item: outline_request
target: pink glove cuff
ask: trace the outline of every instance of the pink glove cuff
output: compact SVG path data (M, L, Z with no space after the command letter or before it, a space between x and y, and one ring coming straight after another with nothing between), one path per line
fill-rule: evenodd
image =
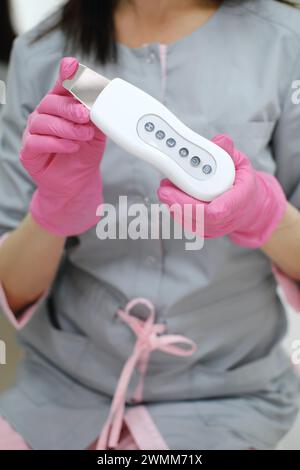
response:
M254 218L252 224L249 220L249 216L245 214L247 220L246 229L233 232L228 236L234 243L245 247L254 248L258 248L262 246L266 243L278 226L286 211L287 207L287 199L278 181L273 175L263 172L256 171L256 177L259 183L258 192L260 193L255 197L262 198L260 212L258 215L254 210Z

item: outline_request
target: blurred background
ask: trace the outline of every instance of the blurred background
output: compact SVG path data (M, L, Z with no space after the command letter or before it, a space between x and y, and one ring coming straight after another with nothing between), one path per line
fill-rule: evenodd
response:
M62 4L65 2L62 0L25 0L10 0L11 10L12 14L12 18L14 26L19 33L25 32L33 27L40 21Z
M1 80L5 81L7 66L7 52L1 35L1 31L5 33L6 38L11 42L12 36L20 34L30 29L61 5L66 0L0 0L0 81ZM6 347L6 365L0 365L0 392L11 385L14 379L16 366L21 357L22 353L16 342L14 332L0 311L0 340L5 341ZM285 338L284 345L291 355L293 340L300 340L300 314L297 315L290 307L286 306L289 319L289 329L288 336ZM279 449L287 449L300 450L300 415L292 430L279 445ZM11 31L7 22L6 13L6 7L8 7L11 20ZM298 367L300 374L300 364ZM1 107L5 105L0 105L0 113Z

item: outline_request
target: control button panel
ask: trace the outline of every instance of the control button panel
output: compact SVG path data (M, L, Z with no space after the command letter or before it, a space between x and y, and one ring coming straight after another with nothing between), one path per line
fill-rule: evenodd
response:
M145 115L138 121L137 128L137 132L140 138L146 143L156 148L170 157L182 168L193 177L200 180L205 180L209 178L215 173L216 167L216 161L210 153L204 149L189 141L179 134L163 119L156 115Z
M158 130L155 134L156 139L161 140L163 140L165 137L165 132L161 130Z
M187 157L189 154L189 150L187 148L183 147L179 150L179 155L182 157Z
M155 127L153 123L151 122L146 122L144 126L146 131L148 132L152 132L153 131Z
M191 165L195 167L198 167L200 165L201 161L199 157L197 156L193 156L191 159Z

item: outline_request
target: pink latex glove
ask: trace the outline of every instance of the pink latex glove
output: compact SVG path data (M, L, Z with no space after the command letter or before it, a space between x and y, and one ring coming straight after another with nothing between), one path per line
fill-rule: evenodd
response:
M90 122L89 111L69 94L62 86L63 80L71 78L78 68L78 60L71 58L64 58L61 62L59 77L53 89L48 93L29 117L27 127L24 133L20 158L23 165L37 186L30 205L30 211L36 222L49 231L60 236L67 236L76 235L84 232L96 224L99 218L96 214L97 206L103 202L100 164L105 146L105 136Z
M263 172L256 171L249 160L245 155L234 148L233 142L227 135L218 135L212 141L228 152L235 164L236 176L233 188L209 203L197 200L183 192L168 180L162 180L158 192L158 196L162 202L170 206L178 203L180 207L190 203L194 208L200 204L204 206L204 238L214 238L228 235L233 242L244 247L257 248L263 245L269 238L278 225L286 210L287 204L286 198L280 185L274 176ZM197 232L195 217L196 211L192 211L192 222L188 225L192 226L193 231ZM177 220L176 214L172 213Z

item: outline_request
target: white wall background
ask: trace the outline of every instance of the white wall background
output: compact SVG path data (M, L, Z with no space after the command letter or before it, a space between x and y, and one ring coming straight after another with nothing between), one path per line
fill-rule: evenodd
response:
M18 33L24 32L30 29L36 25L40 21L45 18L48 14L56 10L60 5L64 3L64 0L11 0L11 5L14 25Z

